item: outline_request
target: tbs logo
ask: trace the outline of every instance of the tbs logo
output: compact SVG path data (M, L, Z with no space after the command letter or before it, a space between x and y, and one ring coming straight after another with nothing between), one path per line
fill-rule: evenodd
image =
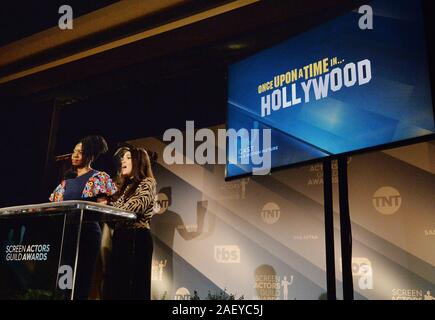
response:
M240 263L240 248L236 245L229 245L227 246L215 246L214 249L214 254L215 260L219 263Z
M377 211L382 214L389 215L393 214L399 210L401 206L402 202L402 198L398 190L392 187L386 186L382 187L375 192L373 196L373 205Z

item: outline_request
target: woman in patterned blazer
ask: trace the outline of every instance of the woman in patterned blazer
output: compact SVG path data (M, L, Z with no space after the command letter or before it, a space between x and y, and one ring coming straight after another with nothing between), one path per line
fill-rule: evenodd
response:
M150 156L144 149L127 146L119 149L115 154L119 161L117 184L119 189L111 203L115 207L136 213L137 219L133 222L124 222L115 224L112 242L112 250L105 287L104 299L123 299L150 300L151 286L151 270L153 243L150 231L150 226L156 194L156 181L152 172ZM151 154L154 162L155 154Z

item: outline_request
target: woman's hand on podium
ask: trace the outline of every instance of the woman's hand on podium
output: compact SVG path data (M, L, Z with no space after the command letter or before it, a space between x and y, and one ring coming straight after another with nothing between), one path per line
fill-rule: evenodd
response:
M97 203L106 205L108 204L108 200L107 197L98 197L97 199Z

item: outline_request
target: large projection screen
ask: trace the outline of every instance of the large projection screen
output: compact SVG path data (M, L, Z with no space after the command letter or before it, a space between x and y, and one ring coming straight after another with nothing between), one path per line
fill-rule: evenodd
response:
M249 156L253 151L260 155L269 151L271 158L271 168L287 167L342 154L348 154L400 144L407 144L419 139L432 139L434 134L434 114L431 94L422 5L421 0L376 0L368 2L361 10L357 9L313 29L231 65L228 71L228 94L227 129L246 129L245 134L239 135L239 141L249 139L249 147L239 142L236 149L227 147L227 163L226 178L234 178L252 173L255 166L252 162L242 164L241 158ZM263 138L261 134L247 134L254 129L271 129L271 148L262 149L262 141L254 145L255 140Z

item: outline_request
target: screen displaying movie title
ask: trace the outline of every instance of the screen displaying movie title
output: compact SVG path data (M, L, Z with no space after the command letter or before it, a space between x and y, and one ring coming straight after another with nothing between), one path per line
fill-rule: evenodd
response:
M50 250L50 244L29 244L27 245L9 245L5 246L5 261L47 261Z
M334 155L360 151L373 147L380 147L398 142L406 143L414 138L430 136L435 133L434 118L427 59L427 53L421 1L409 0L374 0L364 6L365 10L355 10L230 66L229 70L227 128L236 130L271 129L271 145L276 147L272 150L271 164L272 168L301 163ZM227 177L252 173L252 166L241 166L227 161Z

